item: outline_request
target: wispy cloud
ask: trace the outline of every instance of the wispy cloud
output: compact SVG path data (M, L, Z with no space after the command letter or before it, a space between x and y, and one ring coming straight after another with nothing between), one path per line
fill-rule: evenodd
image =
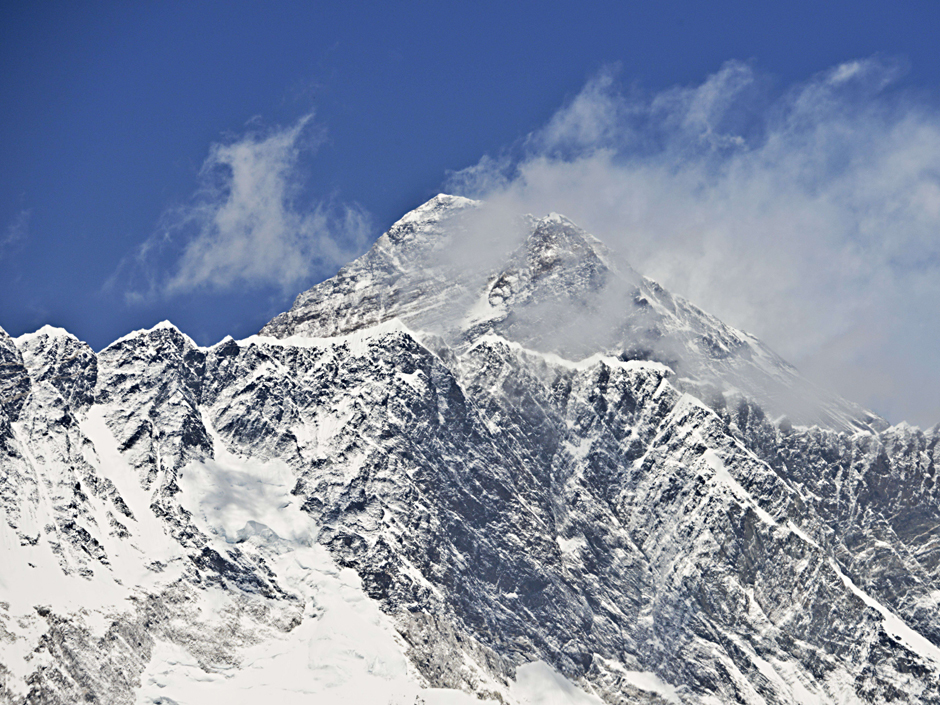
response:
M17 215L8 225L4 233L0 237L0 255L8 247L25 240L28 235L30 219L31 219L31 210L25 209L20 211Z
M123 264L123 270L132 269L147 285L130 288L129 298L178 295L198 290L226 290L243 287L276 287L290 293L314 277L328 275L361 252L373 231L370 217L362 208L330 199L305 199L300 161L302 155L315 149L321 137L309 114L288 127L268 131L253 130L234 139L212 145L200 172L200 187L189 203L166 211L156 232L138 248L133 258Z
M759 335L800 366L845 394L894 418L933 424L940 420L940 353L940 114L932 103L895 88L901 69L896 62L876 58L848 62L781 91L749 64L731 61L701 84L648 95L618 86L616 71L604 70L544 126L505 155L490 157L452 177L451 189L535 213L561 211L622 251L637 268L730 322Z

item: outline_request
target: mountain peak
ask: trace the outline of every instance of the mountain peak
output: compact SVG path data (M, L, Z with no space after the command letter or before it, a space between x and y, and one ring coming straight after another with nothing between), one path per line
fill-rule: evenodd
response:
M564 216L553 213L537 221L535 228L525 244L529 261L534 265L545 268L550 268L557 263L575 264L594 267L608 267L610 252L602 242Z
M479 205L480 202L469 198L442 193L439 193L398 220L396 224L401 223L427 220L434 217L441 218L447 211Z
M554 213L535 222L533 231L526 240L510 257L506 267L498 274L489 289L488 300L491 306L505 306L526 303L532 300L555 300L600 291L607 281L610 269L607 263L609 254L601 242L563 216Z
M18 344L24 343L34 338L42 337L51 338L73 338L77 340L76 336L63 328L47 324L32 333L24 333L17 338Z
M774 416L787 415L795 424L819 424L837 428L872 428L870 412L815 387L753 336L745 335L640 275L596 238L566 217L555 212L543 217L509 216L478 201L440 194L396 222L371 250L326 281L299 295L290 310L276 317L261 330L262 335L284 338L294 336L328 337L347 334L397 317L412 329L438 337L457 350L464 350L482 335L495 334L534 350L576 361L599 353L624 359L657 361L672 367L691 393L740 395L756 401Z
M184 333L174 324L168 320L164 320L147 329L139 329L131 332L117 339L110 344L105 349L111 348L131 340L146 338L165 331L172 336L174 334L179 336L194 348L199 347L189 336Z
M377 245L381 246L391 244L400 245L421 239L419 235L433 233L435 225L443 221L449 219L461 212L479 206L481 202L463 197L443 194L438 195L406 214L392 225L390 229L380 238Z

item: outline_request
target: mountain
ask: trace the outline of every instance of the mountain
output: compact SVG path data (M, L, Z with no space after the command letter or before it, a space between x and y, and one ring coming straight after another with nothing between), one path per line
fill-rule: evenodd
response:
M578 361L599 353L626 359L658 360L672 367L682 388L708 398L716 394L742 396L759 402L770 414L788 414L794 423L822 425L843 430L881 430L888 425L870 412L815 387L756 338L728 326L636 272L596 239L557 213L541 219L502 216L469 199L440 195L395 223L364 256L342 269L336 276L300 295L291 309L265 325L261 335L330 337L397 318L414 330L438 335L459 354L488 332L530 348Z
M97 353L65 331L47 327L15 339L0 331L0 497L3 558L0 574L0 703L237 703L277 697L283 702L444 703L940 703L940 431L895 425L810 383L752 335L735 330L632 270L604 245L565 218L507 215L470 200L441 195L402 218L366 254L306 293L254 337L201 348L169 323L129 334Z

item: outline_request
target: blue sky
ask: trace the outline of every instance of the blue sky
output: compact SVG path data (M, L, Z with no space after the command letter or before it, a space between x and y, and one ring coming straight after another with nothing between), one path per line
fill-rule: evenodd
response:
M313 283L331 274L398 217L442 189L471 191L527 208L563 211L609 240L619 238L636 265L734 324L753 330L795 363L894 420L939 421L937 364L938 254L931 186L940 170L933 147L940 85L940 4L933 2L391 3L379 8L344 3L4 3L0 11L0 122L0 325L14 336L48 323L65 327L98 349L126 332L169 318L201 343L251 334ZM639 192L662 213L681 211L687 218L671 220L618 206ZM921 194L899 206L899 193ZM731 258L740 272L726 282ZM869 230L892 233L876 243ZM898 175L885 185L871 175ZM224 230L235 221L241 235Z

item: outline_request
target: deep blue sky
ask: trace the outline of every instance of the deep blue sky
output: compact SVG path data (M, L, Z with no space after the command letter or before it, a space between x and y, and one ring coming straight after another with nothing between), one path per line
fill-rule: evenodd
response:
M0 326L15 336L48 323L65 327L98 349L126 332L169 318L201 343L251 334L290 303L296 292L261 286L219 291L196 290L129 303L114 272L155 230L167 210L188 202L200 184L198 174L213 144L237 138L250 124L267 128L290 125L312 110L323 144L303 157L306 197L356 203L373 217L375 235L408 210L439 191L449 172L471 165L541 127L605 65L620 64L620 80L653 93L675 85L699 84L731 58L749 62L784 87L851 59L881 55L907 65L901 85L931 91L940 85L940 2L609 2L605 3L481 2L468 3L188 2L5 2L0 10L0 100Z

